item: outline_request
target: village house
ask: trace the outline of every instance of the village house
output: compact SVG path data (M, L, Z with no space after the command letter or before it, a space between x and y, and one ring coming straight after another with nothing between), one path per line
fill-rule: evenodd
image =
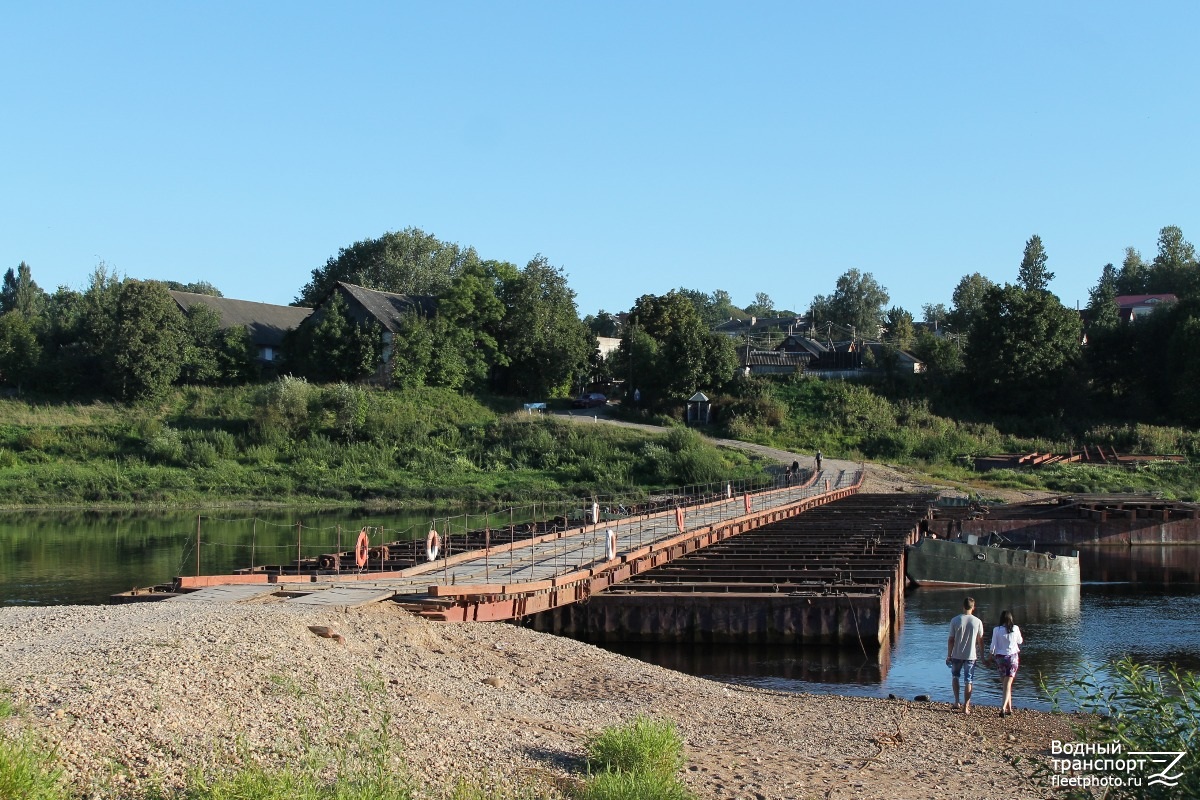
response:
M215 311L220 316L220 329L225 330L238 326L245 327L262 366L270 368L278 361L285 333L298 327L314 312L312 308L268 304L173 290L168 291L182 312L186 315L195 305L203 305Z

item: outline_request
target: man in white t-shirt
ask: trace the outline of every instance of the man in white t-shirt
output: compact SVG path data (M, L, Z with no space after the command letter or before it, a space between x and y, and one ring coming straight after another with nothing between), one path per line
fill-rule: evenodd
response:
M954 696L953 710L959 709L960 681L961 674L965 685L965 693L962 705L964 714L969 714L973 689L973 676L977 659L983 648L983 624L973 613L975 606L975 599L967 596L963 603L964 612L951 620L946 663L952 670L952 684Z

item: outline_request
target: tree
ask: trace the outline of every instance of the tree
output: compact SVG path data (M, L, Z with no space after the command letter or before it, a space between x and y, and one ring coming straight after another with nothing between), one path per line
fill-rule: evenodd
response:
M589 363L597 347L595 338L578 317L574 292L568 287L564 273L539 254L518 273L507 276L500 292L506 312L500 326L499 349L509 363L499 371L500 384L507 393L526 397L566 396L587 372Z
M976 271L962 278L952 293L952 308L947 317L946 321L953 331L962 334L968 334L973 324L980 314L984 298L991 289L998 288L996 284Z
M184 346L183 320L177 305L163 284L153 281L125 280L119 287L112 322L112 334L104 354L107 384L118 398L126 402L151 400L162 396L179 375L181 365L179 355Z
M375 374L382 360L382 331L378 324L359 325L353 321L342 293L333 294L321 310L285 338L286 362L305 378L319 383L355 382Z
M935 329L945 323L950 313L943 303L931 304L922 304L922 313L923 321L928 324L933 325Z
M697 290L681 288L675 291L690 301L706 326L710 328L732 319L748 319L749 313L733 305L730 292L720 289L715 290L710 294Z
M759 317L770 317L774 315L775 311L775 304L768 294L764 292L756 292L754 303L746 308L746 313Z
M989 290L982 300L977 323L972 326L967 342L966 369L981 400L994 409L1011 413L1044 413L1047 408L1063 409L1069 389L1074 387L1080 351L1082 331L1078 313L1063 306L1057 297L1047 291L1008 284Z
M328 295L339 281L388 292L419 295L439 295L449 287L454 276L466 266L479 260L474 250L443 242L415 227L398 232L388 232L379 238L361 241L340 250L336 258L329 258L324 267L312 270L312 278L296 299L296 305L315 307Z
M626 377L641 394L642 406L663 407L685 400L699 389L717 389L733 376L737 362L733 342L726 337L711 332L688 297L681 292L673 291L665 295L644 295L638 299L630 313L630 325L618 351L616 373Z
M614 338L620 336L620 325L616 316L602 309L595 315L589 315L584 318L585 325L598 337L603 337Z
M1119 311L1116 300L1119 280L1118 272L1113 264L1109 263L1103 267L1102 272L1097 284L1089 292L1089 301L1087 309L1089 336L1093 330L1104 329L1114 329L1120 324Z
M474 261L463 266L453 279L448 290L439 300L437 319L432 328L437 346L433 363L434 374L443 376L435 380L435 384L455 388L477 388L483 386L493 369L508 365L508 358L500 349L499 337L507 309L501 296L505 279L512 280L517 274L516 266L503 262L482 262Z
M27 322L32 323L40 314L45 303L45 294L32 279L30 267L22 260L15 273L11 268L7 270L0 285L0 315L12 311L19 311L24 315Z
M175 281L163 281L164 285L170 290L179 291L216 297L224 297L218 288L209 282L205 281L199 281L185 284Z
M887 329L887 342L899 350L908 351L911 347L915 337L915 331L912 314L900 307L892 307L887 313L884 325Z
M883 308L890 299L886 289L878 284L870 273L861 273L856 269L851 269L838 278L833 295L814 297L810 309L810 317L815 325L830 322L852 329L858 337L874 338L883 320Z
M1125 255L1116 285L1117 295L1134 295L1147 293L1147 283L1148 277L1147 268L1140 253L1134 247L1126 247Z
M41 357L41 349L36 336L25 314L19 311L10 311L0 315L0 384L14 387L19 393L34 374Z
M185 384L213 384L219 382L222 376L218 353L223 343L220 313L201 303L195 303L184 315L184 342L179 379Z
M1193 293L1197 283L1197 258L1193 245L1184 239L1181 229L1175 226L1168 226L1161 229L1158 240L1158 251L1149 268L1147 279L1147 293L1167 293L1188 294Z
M1035 234L1027 241L1018 274L1018 284L1028 291L1046 291L1050 282L1056 276L1046 268L1047 258L1040 236Z

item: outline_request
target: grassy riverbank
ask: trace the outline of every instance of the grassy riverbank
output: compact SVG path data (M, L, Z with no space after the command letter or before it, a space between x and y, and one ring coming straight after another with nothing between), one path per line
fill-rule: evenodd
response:
M189 506L219 503L356 504L437 507L558 497L602 495L754 476L762 471L743 454L715 448L685 429L671 429L658 436L600 425L584 426L519 411L515 402L491 398L480 400L443 390L380 391L348 385L313 386L298 379L251 387L180 389L158 406L133 408L109 404L46 404L0 399L0 492L5 507L104 506Z
M929 475L932 481L977 488L985 494L988 488L1042 490L1056 492L1154 492L1171 499L1200 500L1200 433L1185 428L1138 424L1117 425L1076 419L962 419L941 414L928 398L904 393L903 381L899 387L800 378L749 381L740 387L740 396L717 398L724 408L723 423L728 437L798 452L822 451L828 457L881 462L911 467ZM1188 463L1155 462L1130 469L1097 465L1065 464L1033 470L1002 470L976 473L971 466L974 456L1010 453L1078 451L1082 444L1138 454L1180 454L1188 457Z

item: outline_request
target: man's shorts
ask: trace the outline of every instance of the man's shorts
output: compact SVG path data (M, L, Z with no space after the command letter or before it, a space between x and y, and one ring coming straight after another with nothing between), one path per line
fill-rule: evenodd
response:
M951 659L952 664L951 668L953 678L960 678L960 672L965 683L972 684L976 664L976 660Z

